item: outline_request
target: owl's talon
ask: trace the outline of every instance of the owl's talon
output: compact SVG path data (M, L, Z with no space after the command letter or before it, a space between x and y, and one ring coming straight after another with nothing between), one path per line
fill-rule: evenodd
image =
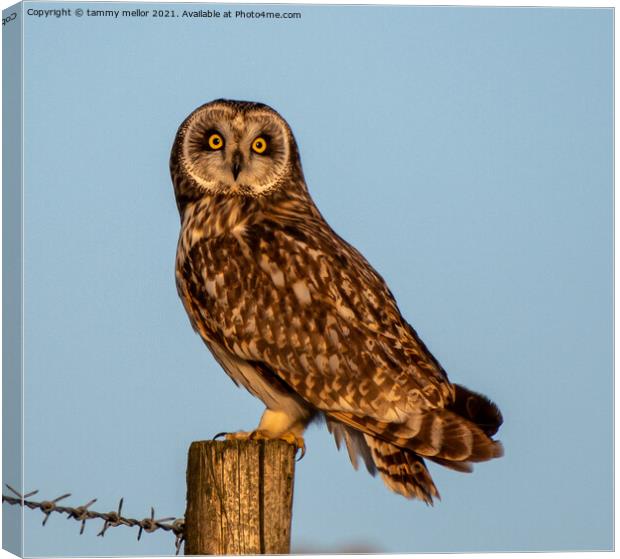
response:
M222 437L226 437L230 434L227 432L220 432L213 436L213 440L218 440L218 438Z
M302 438L302 446L300 446L296 448L296 454L297 452L297 451L301 451L300 456L296 458L296 462L298 462L302 460L305 455L306 451L305 441L304 443Z

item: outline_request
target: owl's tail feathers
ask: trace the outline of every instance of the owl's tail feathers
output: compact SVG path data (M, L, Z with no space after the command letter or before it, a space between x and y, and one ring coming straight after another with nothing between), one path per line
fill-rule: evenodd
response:
M501 442L492 439L477 425L472 421L448 409L437 409L410 417L408 422L397 427L391 440L397 445L411 450L434 461L461 471L471 471L471 462L480 462L503 456L503 447Z
M411 451L381 440L373 436L365 434L360 431L333 419L326 418L329 431L334 435L337 447L346 446L351 461L356 471L359 466L359 459L361 458L370 474L374 476L378 472L388 487L397 493L408 498L418 498L431 506L433 503L433 497L440 498L437 490L426 467L423 459Z
M370 473L379 472L387 486L397 493L409 498L416 497L431 505L434 497L439 498L439 494L425 465L424 458L460 472L471 472L475 463L501 457L504 453L502 443L491 438L497 431L502 422L502 417L497 406L485 397L457 385L455 400L445 408L419 409L413 412L402 422L385 423L369 417L361 418L342 412L332 412L327 418L328 426L333 433L339 446L344 440L353 465L357 468L359 456L363 459Z
M473 433L473 452L466 460L453 460L451 456L442 457L438 456L428 457L433 461L444 466L460 472L469 472L473 470L472 462L479 462L502 456L504 451L501 443L490 438L496 434L503 422L503 417L497 405L483 395L472 391L460 385L455 385L455 400L447 409L462 419L464 424L469 426L468 431ZM471 429L472 424L478 429ZM479 430L485 435L475 431Z
M447 408L457 414L469 420L475 424L486 434L490 437L496 434L503 421L502 415L498 407L484 395L477 393L455 383L455 401Z
M369 435L364 435L365 441L370 449L375 466L386 485L395 492L407 498L417 498L429 505L433 505L433 498L441 498L422 458L408 449L404 449Z
M471 463L486 461L503 455L503 447L500 441L490 438L497 430L502 421L501 415L497 407L485 397L458 386L455 401L445 408L418 410L410 414L404 423L383 424L380 433L383 438L402 448L408 449L419 455L459 471L471 471Z

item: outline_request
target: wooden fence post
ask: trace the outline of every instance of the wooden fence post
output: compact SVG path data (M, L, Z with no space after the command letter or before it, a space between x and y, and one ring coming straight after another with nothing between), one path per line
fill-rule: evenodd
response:
M192 443L189 450L187 473L187 506L185 516L185 555L289 554L295 457L296 452L293 446L281 440L234 441L201 441Z

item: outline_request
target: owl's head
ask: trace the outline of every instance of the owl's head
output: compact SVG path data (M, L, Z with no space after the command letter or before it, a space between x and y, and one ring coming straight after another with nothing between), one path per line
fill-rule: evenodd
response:
M171 164L175 187L178 179L183 179L185 191L188 187L204 194L226 194L257 197L268 194L290 184L292 178L301 176L298 152L293 135L286 121L274 110L264 104L220 99L203 105L190 114L179 128L172 151Z

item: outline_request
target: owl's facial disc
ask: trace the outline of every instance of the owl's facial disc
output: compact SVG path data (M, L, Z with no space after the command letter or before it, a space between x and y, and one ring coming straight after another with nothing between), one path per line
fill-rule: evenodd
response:
M182 163L199 188L208 193L225 193L255 196L266 194L281 186L290 171L290 131L280 116L268 108L253 108L241 110L216 101L200 108L188 118L182 145Z

